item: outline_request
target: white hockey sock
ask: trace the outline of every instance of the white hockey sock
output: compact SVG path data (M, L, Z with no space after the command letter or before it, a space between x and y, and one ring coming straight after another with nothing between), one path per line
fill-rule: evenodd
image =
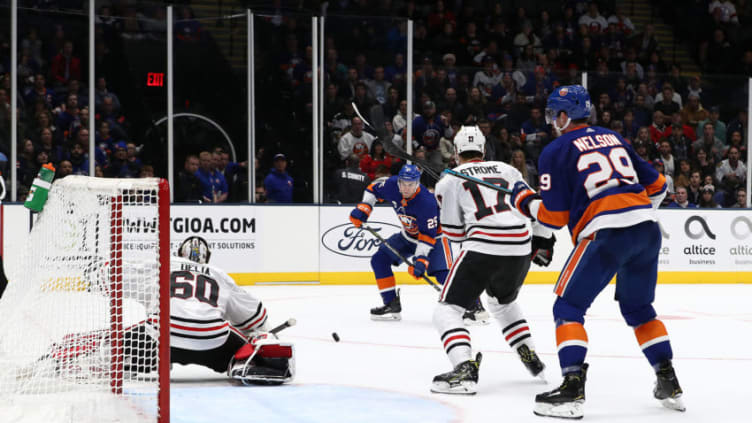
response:
M514 302L507 304L500 304L495 297L489 297L488 304L488 310L500 324L504 338L515 351L521 345L527 345L530 350L535 350L534 343L530 331L529 326L518 304Z
M462 318L464 311L462 307L441 302L436 306L433 317L433 323L439 334L444 349L453 367L456 367L458 364L472 359L472 350L469 332L464 326Z

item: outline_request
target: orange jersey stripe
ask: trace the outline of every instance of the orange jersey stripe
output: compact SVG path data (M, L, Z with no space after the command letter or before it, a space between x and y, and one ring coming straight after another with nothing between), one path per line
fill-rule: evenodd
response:
M556 334L557 346L567 341L581 341L588 342L587 334L584 327L581 323L577 322L571 322L560 325L556 329Z
M652 206L652 205L644 190L639 193L622 193L607 196L591 202L572 231L572 240L575 244L578 235L590 221L598 215L604 212L613 211L638 206Z
M569 211L549 211L541 201L540 207L539 205L537 220L543 223L551 226L560 227L567 225L569 218Z
M563 293L582 256L591 240L589 239L585 239L578 243L569 260L561 274L555 286L554 291L557 296L561 296Z
M390 277L380 278L376 280L379 290L381 290L394 287L396 286L396 282L394 276L388 276Z
M448 269L451 269L453 263L452 262L452 256L451 247L448 240L446 238L442 238L442 242L443 244L446 263Z
M654 339L668 335L667 331L663 323L659 320L654 319L635 328L635 334L637 338L638 342L641 346L650 341Z
M652 195L661 191L661 190L666 183L666 179L664 175L663 174L659 174L658 178L654 182L647 186L645 186L645 190L646 190L648 196Z
M435 238L426 235L420 234L418 234L418 240L429 244L433 246L436 242Z

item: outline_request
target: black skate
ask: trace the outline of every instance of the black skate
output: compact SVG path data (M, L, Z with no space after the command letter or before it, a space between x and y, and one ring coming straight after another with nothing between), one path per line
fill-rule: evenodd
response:
M467 309L463 315L463 322L465 326L478 325L485 325L490 323L490 317L489 313L485 310L480 299L477 299L471 307Z
M545 369L545 365L540 359L537 355L534 350L530 350L527 345L522 344L517 350L518 355L519 355L522 362L528 370L534 377L538 377L545 381L545 375L543 371Z
M564 380L559 388L554 390L536 395L535 403L534 414L541 416L546 416L570 419L581 419L584 415L585 387L586 375L588 364L584 363L579 371L566 374Z
M397 321L401 320L401 304L399 294L398 290L395 297L389 304L379 307L370 309L371 319L377 321Z
M482 354L478 353L475 360L468 360L457 365L453 371L441 374L434 377L431 389L432 393L439 393L471 395L476 394L478 377L479 366L482 358Z
M682 412L686 410L681 397L683 392L680 386L673 367L670 360L660 363L659 368L656 372L657 378L654 389L654 397L660 401L664 407Z

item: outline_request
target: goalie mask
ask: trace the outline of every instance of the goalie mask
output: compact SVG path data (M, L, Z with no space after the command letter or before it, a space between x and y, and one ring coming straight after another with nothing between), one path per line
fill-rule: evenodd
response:
M182 257L200 264L206 264L209 262L211 253L207 241L198 236L192 236L185 239L178 248L178 256Z
M484 135L480 129L476 126L462 126L455 136L454 141L455 152L458 155L465 152L474 151L484 154L485 152L485 144L486 140Z

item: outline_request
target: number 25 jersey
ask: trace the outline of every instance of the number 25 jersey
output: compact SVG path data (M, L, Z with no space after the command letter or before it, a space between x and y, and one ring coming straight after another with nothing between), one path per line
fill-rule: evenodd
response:
M632 226L644 221L657 221L652 205L659 203L666 191L665 177L637 155L631 146L616 132L600 127L582 126L559 137L545 147L539 159L540 193L543 201L537 211L536 219L542 224L556 229L568 225L574 244L602 228L618 228Z

